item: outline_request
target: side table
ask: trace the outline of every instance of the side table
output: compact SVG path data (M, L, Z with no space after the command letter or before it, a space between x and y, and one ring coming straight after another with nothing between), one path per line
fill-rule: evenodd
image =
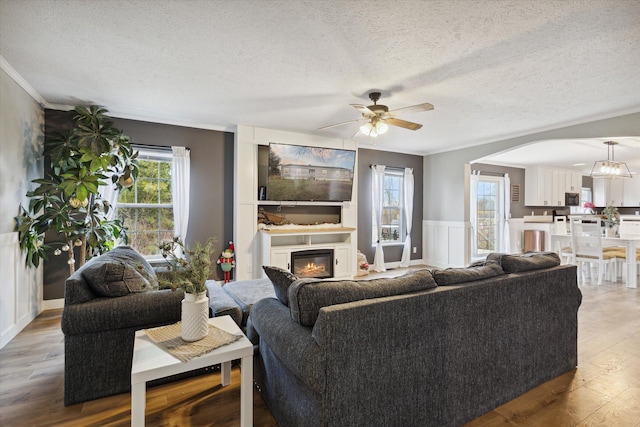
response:
M231 360L241 359L241 427L251 427L253 419L253 344L244 336L230 344L222 346L210 352L186 362L182 362L156 345L147 335L141 330L136 332L135 337L131 378L131 424L136 427L144 426L145 420L146 394L146 382L157 379L198 369L217 364L221 364L221 383L223 387L230 383ZM243 333L229 315L209 319L209 323L232 334Z

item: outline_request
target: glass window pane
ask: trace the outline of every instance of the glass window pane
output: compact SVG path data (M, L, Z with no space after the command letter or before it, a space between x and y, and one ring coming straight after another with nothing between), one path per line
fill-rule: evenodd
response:
M158 185L158 181L144 178L139 178L137 182L137 203L151 203L155 204L159 203Z
M171 181L169 180L160 180L158 184L160 193L160 203L172 203L172 196Z
M160 179L171 180L171 162L166 161L168 162L160 162L159 165L159 177Z

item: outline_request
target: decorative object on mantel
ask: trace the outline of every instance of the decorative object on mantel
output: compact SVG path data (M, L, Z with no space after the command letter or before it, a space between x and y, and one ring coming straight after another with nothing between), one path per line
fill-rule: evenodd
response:
M605 232L607 237L614 237L616 234L618 226L620 222L620 215L617 207L613 206L607 206L602 213L606 228L605 227Z
M234 342L243 336L229 333L213 325L208 324L208 331L204 338L196 342L190 342L181 338L182 328L181 321L173 324L156 328L146 329L145 332L153 342L161 348L181 361L186 362L195 357L200 356L217 348Z
M263 208L260 208L258 214L258 222L261 223L271 225L269 224L280 225L288 224L290 223L286 218L286 216L265 211Z
M585 215L586 214L592 214L596 213L594 211L595 206L593 203L586 201L588 202L584 202L583 206Z
M233 268L235 268L234 251L234 246L233 241L230 241L228 248L223 251L220 257L216 263L220 266L223 271L224 283L228 283L230 280L230 273Z
M606 141L603 143L607 145L608 153L607 160L601 160L594 162L594 164L590 176L593 178L605 178L609 179L622 178L633 178L628 167L625 162L618 162L614 160L614 147L619 143L614 141Z
M186 293L182 302L181 327L183 340L191 342L203 339L207 336L209 329L208 321L209 309L208 298L206 294L206 282L209 277L212 262L211 256L214 249L215 239L209 238L204 246L197 241L192 249L187 248L178 236L169 242L163 242L160 246L161 253L167 264L168 272L158 276L159 285L173 289L180 288Z
M365 255L358 250L357 253L357 267L356 276L361 276L370 274L369 273L369 264Z

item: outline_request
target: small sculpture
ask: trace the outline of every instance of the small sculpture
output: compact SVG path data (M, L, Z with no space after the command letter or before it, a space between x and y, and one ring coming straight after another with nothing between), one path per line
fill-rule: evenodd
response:
M231 276L230 271L235 267L234 252L234 244L230 240L228 248L223 251L220 257L217 262L220 266L223 271L224 275L224 283L229 283Z

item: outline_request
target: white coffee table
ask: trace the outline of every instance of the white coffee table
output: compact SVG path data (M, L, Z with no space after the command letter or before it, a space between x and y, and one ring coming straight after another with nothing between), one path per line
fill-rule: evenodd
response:
M142 330L136 332L134 346L131 376L131 426L144 426L145 420L146 392L146 382L157 379L198 369L221 363L221 384L226 387L230 382L231 360L241 359L241 427L248 427L252 425L253 413L253 344L244 336L235 342L218 348L204 355L192 359L187 362L182 362L159 347ZM242 332L229 315L208 319L211 324L233 334Z

